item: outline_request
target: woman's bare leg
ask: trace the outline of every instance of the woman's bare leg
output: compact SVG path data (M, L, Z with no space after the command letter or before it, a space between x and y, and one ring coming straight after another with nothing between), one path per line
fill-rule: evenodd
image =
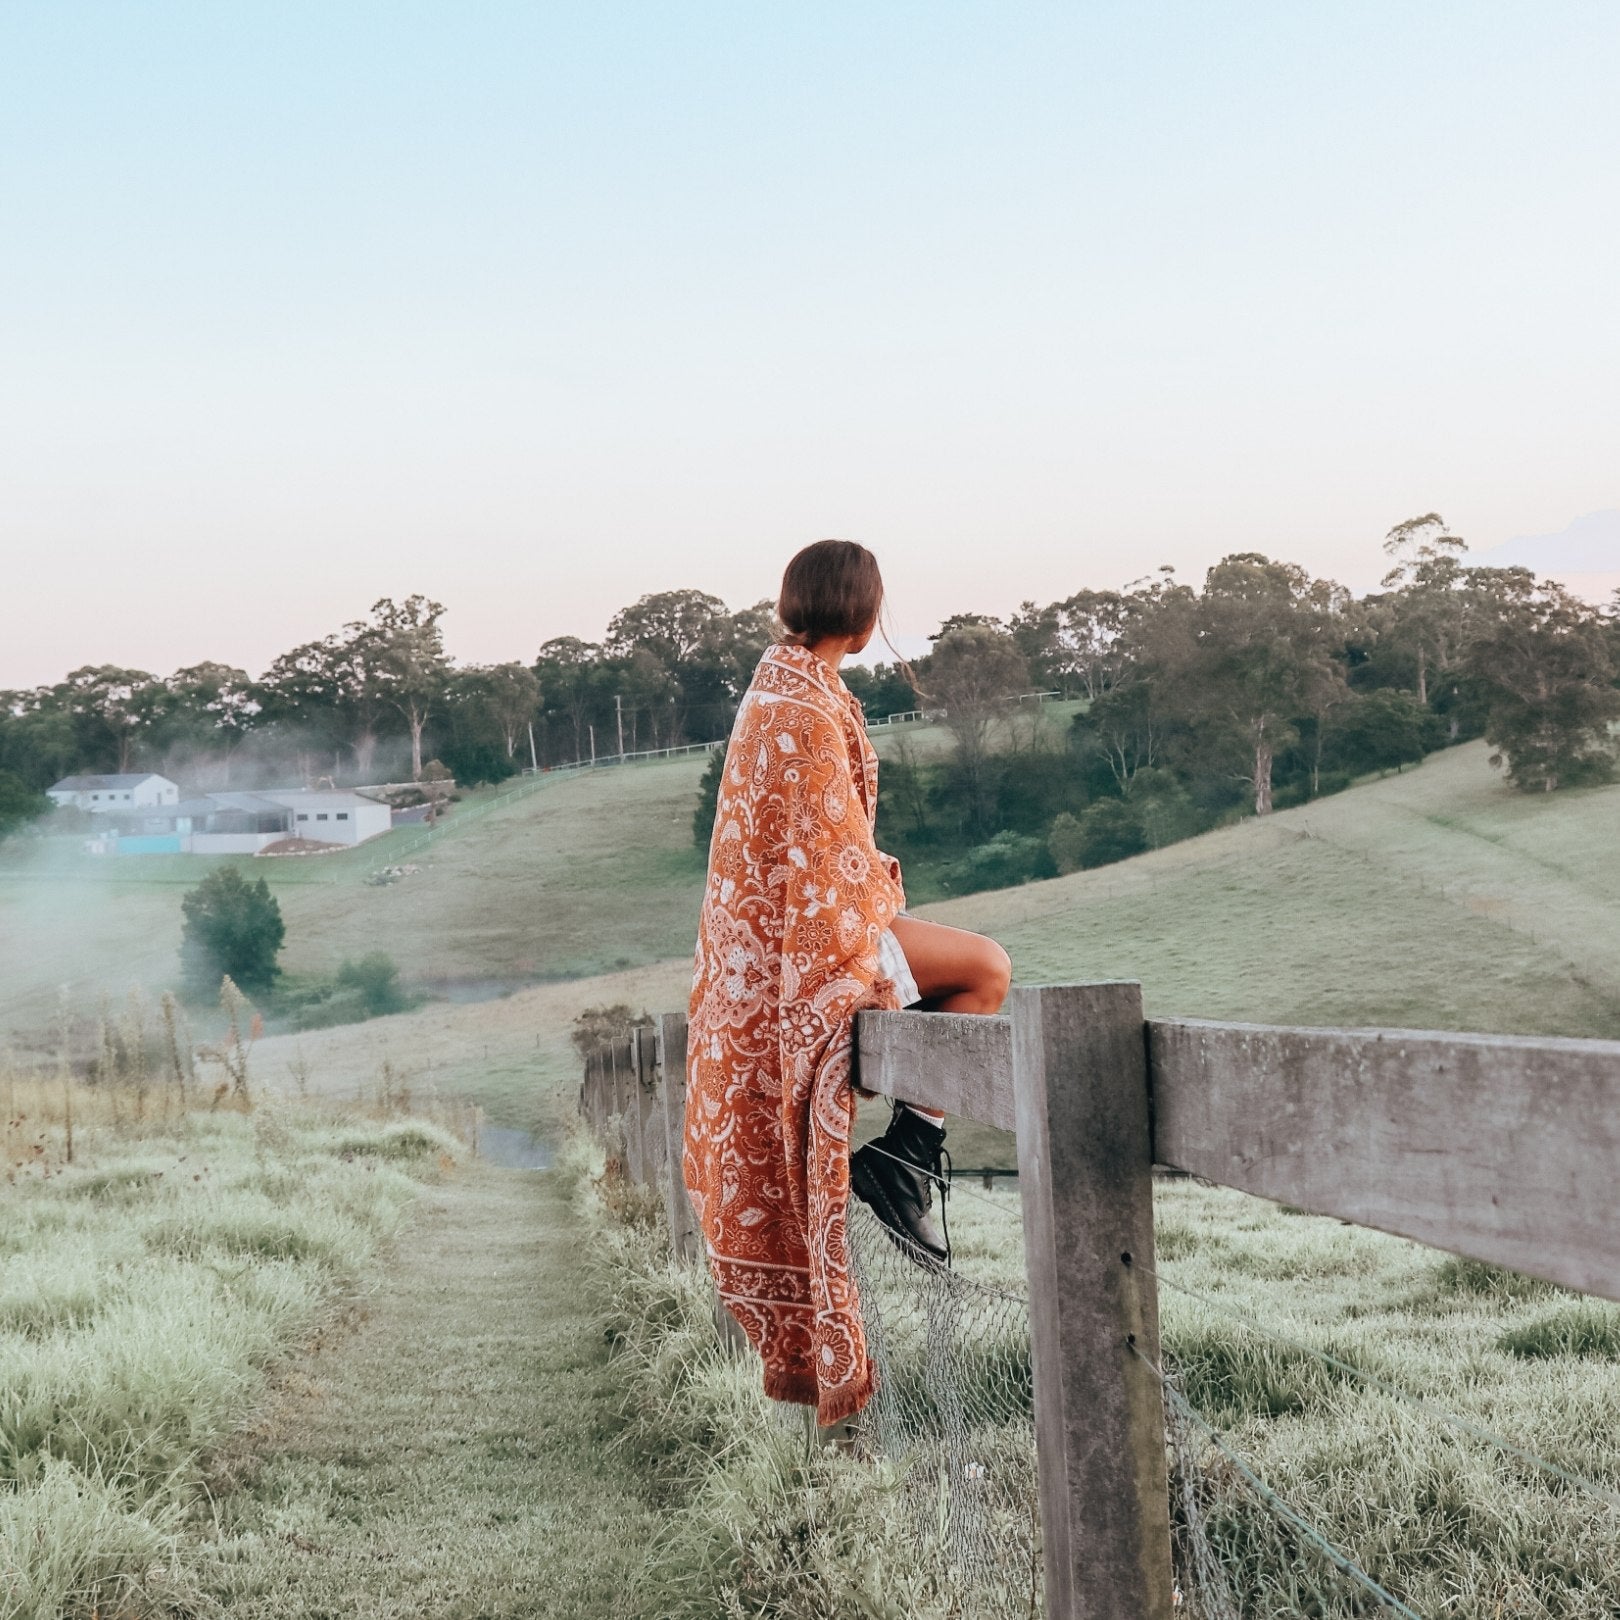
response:
M1011 963L1006 951L991 938L968 931L909 917L899 917L891 927L904 952L926 1007L930 1010L992 1015L1000 1010L1010 985Z
M909 1254L927 1264L950 1263L948 1238L930 1220L935 1183L943 1190L949 1185L941 1170L945 1117L939 1110L907 1101L898 1104L883 1138L858 1150L851 1158L851 1186L901 1242ZM891 924L926 1009L987 1015L998 1012L1010 987L1011 963L1002 947L983 935L903 916Z

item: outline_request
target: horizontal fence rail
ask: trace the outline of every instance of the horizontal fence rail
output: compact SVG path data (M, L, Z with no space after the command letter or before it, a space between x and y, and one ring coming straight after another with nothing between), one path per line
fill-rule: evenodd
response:
M1620 1296L1620 1043L1385 1031L1276 1028L1158 1020L1148 1025L1157 1158L1208 1180L1613 1299Z
M1134 982L1014 990L1006 1017L867 1011L855 1021L858 1086L1016 1133L1028 1276L1046 1612L1059 1620L1171 1620L1173 1610L1151 1182L1155 1165L1620 1301L1620 1042L1381 1030L1282 1028L1188 1020L1145 1020ZM687 1030L685 1017L665 1014L657 1023L588 1057L579 1108L634 1179L664 1188L674 1252L691 1258L702 1246L681 1181ZM735 1326L717 1304L717 1323L735 1339Z

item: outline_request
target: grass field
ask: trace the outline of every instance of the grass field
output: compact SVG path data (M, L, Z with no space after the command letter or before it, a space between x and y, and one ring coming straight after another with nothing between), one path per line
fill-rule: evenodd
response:
M1608 1620L1620 1610L1620 1520L1609 1504L1526 1460L1532 1455L1611 1494L1620 1493L1620 1310L1403 1241L1189 1181L1163 1181L1155 1191L1164 1355L1186 1397L1281 1497L1427 1620ZM991 1612L961 1601L961 1582L932 1543L932 1519L897 1497L888 1469L794 1449L760 1392L756 1365L720 1353L708 1320L708 1284L697 1270L669 1266L654 1231L631 1222L607 1233L603 1248L621 1297L607 1324L621 1345L628 1433L663 1486L664 1519L627 1612L652 1620L730 1613L784 1617L900 1615L945 1620ZM1201 1504L1204 1531L1241 1616L1346 1620L1378 1612L1358 1586L1287 1528L1217 1451L1199 1443L1178 1448L1173 1500L1182 1502L1183 1477ZM1031 1461L1002 1442L1024 1413L1027 1344L1000 1303L980 1324L970 1300L953 1319L966 1347L936 1398L971 1417L962 1445L1024 1498L1034 1488ZM990 1195L953 1198L957 1274L1007 1291L1024 1288L1017 1192L1004 1184ZM1010 1537L995 1614L1025 1615L1026 1555ZM1400 1388L1517 1449L1508 1452L1391 1394ZM1192 1616L1220 1614L1192 1569L1182 1566ZM889 1371L907 1383L941 1376L902 1358ZM880 1311L907 1307L902 1280L874 1301Z
M380 947L392 955L407 979L496 986L601 972L672 956L690 947L691 920L702 883L702 862L692 847L690 825L702 760L682 759L545 779L524 795L471 795L428 844L403 828L352 853L299 862L243 861L245 871L268 880L282 907L288 933L282 963L290 973L324 973ZM181 894L218 861L160 856L53 866L16 840L4 847L0 885L0 1031L35 1028L48 1020L61 984L80 998L172 987L178 975ZM417 865L418 871L387 887L368 885L365 875L397 861Z
M1154 1014L1620 1037L1620 787L1534 798L1511 793L1472 745L1316 805L1241 824L1112 868L925 908L925 914L991 932L1008 944L1022 983L1137 976ZM391 1019L260 1041L253 1057L259 1086L342 1100L364 1094L431 1111L439 1095L480 1102L494 1121L553 1136L571 1113L579 1072L568 1025L584 1007L622 1001L651 1013L684 1005L700 869L688 831L701 759L547 781L461 821L409 856L420 870L391 888L363 882L389 847L342 858L329 882L262 862L289 919L288 967L310 973L383 947L415 978L530 985L496 1000L433 1003ZM1616 1487L1612 1421L1620 1340L1613 1314L1397 1243L1213 1191L1181 1187L1161 1199L1161 1261L1168 1276L1452 1405ZM1315 1513L1448 1614L1599 1616L1587 1571L1613 1575L1617 1554L1607 1519L1583 1518L1493 1456L1481 1461L1341 1379L1325 1379L1208 1307L1166 1301L1166 1338L1200 1403ZM260 1366L311 1311L332 1271L314 1234L306 1271L286 1256L241 1259L241 1231L290 1231L352 1186L392 1186L386 1170L359 1184L331 1138L230 1117L198 1126L221 1197L188 1205L175 1143L107 1146L105 1160L7 1191L0 1300L27 1299L30 1318L0 1345L36 1368L72 1364L66 1336L106 1330L140 1343L127 1279L158 1299L166 1276L206 1305L212 1288L253 1304L259 1270L272 1279L269 1322L211 1350L225 1395L198 1400L194 1428L157 1425L184 1492L204 1452L240 1421ZM288 1447L295 1460L246 1480L207 1580L239 1606L298 1613L293 1598L341 1604L404 1493L429 1501L441 1469L472 1518L500 1512L463 1466L449 1418L401 1473L379 1449L342 1488L359 1504L346 1530L328 1458L299 1437L323 1418L311 1405L251 1444ZM164 985L173 973L180 885L158 867L137 879L38 872L0 879L0 1028L39 1028L64 982L83 992ZM76 1543L169 1570L176 1520L134 1521L123 1481L31 1462L28 1491L5 1498L12 1556L48 1524L88 1524ZM1222 1522L1229 1560L1283 1582L1307 1579L1254 1515L1234 1501ZM965 1263L1016 1280L1019 1258L986 1207L958 1197L952 1225ZM469 1223L550 1221L545 1243L569 1230L557 1201L478 1193L463 1208ZM84 1559L35 1577L35 1615L68 1590L123 1590ZM422 1256L420 1316L389 1331L424 1333L436 1291L471 1264ZM370 1422L365 1364L347 1361L332 1374L350 1424ZM298 1587L304 1565L273 1538L287 1533L333 1550L329 1581ZM951 1136L958 1163L1006 1162L1006 1140L958 1126ZM712 1552L741 1496L706 1480L704 1535ZM604 1512L635 1518L621 1479L601 1475ZM581 1555L624 1574L622 1552L588 1537ZM538 1547L529 1518L486 1544ZM1435 1520L1440 1550L1389 1531ZM481 1345L490 1345L471 1296L455 1312ZM860 1523L839 1520L831 1548L858 1549ZM714 1397L730 1422L742 1408L722 1373ZM480 1568L461 1563L466 1602L481 1601ZM791 1504L777 1492L770 1522L793 1535ZM394 1406L373 1412L384 1434L406 1420ZM941 747L939 732L915 731L914 746ZM519 1465L511 1489L540 1489ZM118 1258L156 1269L119 1273Z
M1544 798L1510 792L1474 745L1320 803L1231 827L1109 868L921 908L924 915L993 933L1009 947L1020 982L1139 977L1150 1013L1325 1025L1365 1025L1620 1037L1620 786ZM430 1005L408 1015L261 1043L266 1073L287 1076L301 1062L322 1090L355 1086L386 1056L415 1082L478 1098L500 1122L532 1128L571 1109L579 1069L566 1032L583 1007L623 1001L654 1013L684 1006L695 891L680 880L647 914L664 918L664 960L541 986L483 1003ZM673 766L620 777L650 831L681 807ZM597 922L609 961L627 954L641 912L605 898ZM963 1128L955 1139L962 1163L1005 1163L1006 1143ZM596 856L599 881L609 883L612 859ZM590 861L584 836L576 844L582 869Z
M251 1415L262 1393L267 1368L303 1340L336 1294L366 1275L422 1184L466 1156L461 1143L431 1122L379 1120L286 1099L243 1112L233 1098L184 1101L166 1087L85 1086L0 1072L5 1178L0 1184L0 1614L6 1620L190 1612L192 1589L182 1554L186 1518L199 1501L207 1458Z
M345 1332L302 1359L213 1468L214 1512L193 1525L183 1562L210 1615L235 1620L329 1620L418 1616L452 1620L600 1620L623 1613L621 1595L657 1532L659 1518L633 1460L613 1445L619 1376L607 1360L588 1245L564 1183L553 1175L474 1168L424 1192L383 1286L373 1290Z

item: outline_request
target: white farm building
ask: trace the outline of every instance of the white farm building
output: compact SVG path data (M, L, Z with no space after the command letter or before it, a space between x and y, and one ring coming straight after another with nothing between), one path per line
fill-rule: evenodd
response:
M387 804L354 792L335 790L278 789L218 792L140 809L121 811L105 834L92 841L92 852L104 854L258 854L295 839L326 846L354 846L390 830L393 813Z
M47 790L48 797L59 807L72 807L98 814L133 811L176 805L180 796L177 784L155 773L129 773L108 775L77 775L65 777Z

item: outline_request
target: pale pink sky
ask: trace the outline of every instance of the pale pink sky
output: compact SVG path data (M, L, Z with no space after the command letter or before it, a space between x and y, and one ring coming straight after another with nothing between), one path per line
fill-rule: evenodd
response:
M1263 550L1365 589L1379 578L1386 529L1433 508L1484 552L1620 509L1620 211L1612 205L1620 126L1620 8L1372 1L1356 7L1137 5L764 7L710 0L676 8L389 3L96 8L20 0L0 10L0 536L6 593L0 687L46 682L91 661L166 671L209 657L260 670L279 652L412 591L446 602L448 645L461 660L527 659L554 634L599 637L612 611L644 592L692 585L739 605L771 594L791 550L825 534L862 539L883 559L899 635L920 638L953 610L1006 611L1173 565L1192 578L1230 550ZM1605 517L1596 562L1563 555L1586 531L1532 547L1543 569L1620 578L1620 531Z

